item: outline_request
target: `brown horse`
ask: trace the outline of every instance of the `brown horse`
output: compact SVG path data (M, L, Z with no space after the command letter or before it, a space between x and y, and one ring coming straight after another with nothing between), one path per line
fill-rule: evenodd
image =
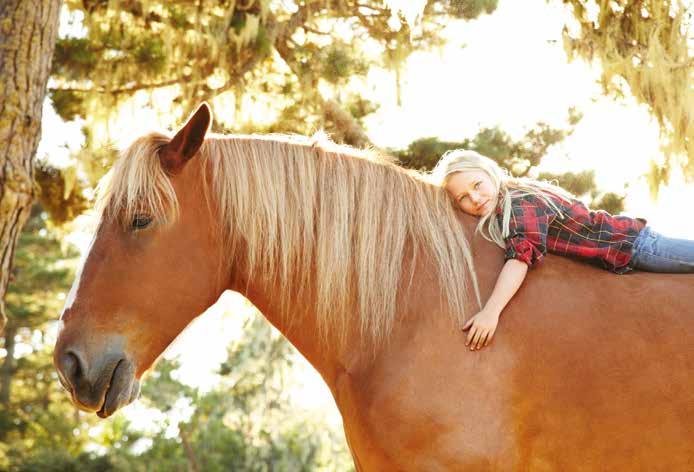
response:
M77 406L105 418L137 397L140 377L186 325L228 289L243 292L319 371L331 390L343 418L347 440L358 470L541 470L694 470L694 281L693 277L634 273L623 277L567 259L550 256L528 276L526 283L505 310L493 345L478 352L467 351L459 325L490 293L503 261L502 250L474 234L475 220L457 211L443 190L385 161L325 141L273 136L206 136L211 114L204 104L172 139L156 133L139 138L123 153L105 190L101 218L93 243L68 299L54 356L61 379Z

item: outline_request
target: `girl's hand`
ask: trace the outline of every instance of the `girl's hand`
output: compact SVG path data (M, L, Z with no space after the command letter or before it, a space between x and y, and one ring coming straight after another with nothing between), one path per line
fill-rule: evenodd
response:
M471 350L480 349L490 343L494 335L498 322L499 316L524 280L528 270L528 265L524 262L514 259L510 259L505 262L489 299L482 310L466 322L461 330L470 330L467 337L466 346L470 346Z
M478 350L487 345L491 342L497 326L500 313L485 308L467 321L461 330L469 330L466 342L466 346L470 346L470 350Z

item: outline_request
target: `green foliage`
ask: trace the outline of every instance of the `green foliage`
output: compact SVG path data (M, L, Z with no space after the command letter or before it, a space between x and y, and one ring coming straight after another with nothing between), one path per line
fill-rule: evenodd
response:
M446 4L446 9L449 14L454 17L468 19L475 18L484 13L492 13L496 8L499 0L480 0L467 2L451 0L447 2L441 2Z
M52 66L52 74L61 76L65 80L79 80L90 76L95 69L99 60L99 56L96 46L86 38L66 37L68 38L58 38L56 44Z
M342 99L342 104L357 121L361 123L363 118L373 113L379 109L379 105L376 103L368 100L356 94L352 94Z
M116 467L108 456L98 456L92 453L82 453L75 457L64 450L44 448L39 450L36 454L24 459L15 466L11 470L18 472L113 472L124 471L124 469Z
M141 402L170 416L183 404L193 408L189 418L178 422L171 422L167 419L163 428L150 435L140 435L117 448L110 447L110 454L129 470L166 471L187 468L209 471L220 471L314 470L324 468L328 470L346 470L350 460L345 450L340 451L342 459L336 461L329 450L329 444L325 435L324 429L308 419L298 416L289 402L286 391L292 364L292 349L288 342L272 329L263 318L256 316L246 323L243 337L229 347L227 359L220 365L217 386L211 391L203 393L180 382L175 375L178 365L177 361L163 360L144 383ZM140 438L146 438L152 443L143 453L132 453L132 447ZM121 422L117 433L108 436L132 438L127 423Z
M595 171L591 170L580 172L579 173L569 172L558 174L543 172L539 173L538 179L544 180L555 183L561 187L569 190L576 195L583 195L587 194L595 189Z
M469 144L469 139L462 142L450 142L442 141L434 137L419 139L413 142L404 150L396 151L392 151L392 154L397 157L402 166L423 171L428 171L432 170L442 155L447 151L459 148L466 148Z
M407 150L394 152L403 166L428 171L432 169L442 154L449 150L460 148L472 149L495 160L503 167L507 168L512 175L521 177L527 175L531 168L538 166L550 147L560 142L570 135L582 116L576 109L571 108L568 113L566 129L553 128L546 123L540 122L527 132L523 138L517 141L498 127L490 128L482 128L474 137L458 142L444 142L434 138L424 138L411 143Z
M77 252L60 241L59 235L46 225L47 215L40 205L35 205L20 237L15 254L14 267L6 298L8 322L2 341L5 354L0 371L0 471L10 464L20 464L26 470L59 470L40 468L58 464L58 460L34 458L38 450L62 450L76 455L86 442L89 424L82 421L60 387L52 362L51 344L46 338L51 321L57 317L62 305L61 295L66 293L73 275L72 266L77 257Z
M672 170L669 164L660 165L653 161L650 161L649 170L646 175L647 180L652 198L654 199L657 197L659 188L662 182L669 182L670 175Z
M12 278L6 297L6 305L10 316L17 326L35 329L57 315L62 303L57 296L69 290L69 282L73 274L67 262L76 259L78 255L75 249L70 247L63 248L58 235L50 231L46 224L47 215L40 205L35 205L20 237L14 260Z
M595 196L591 207L595 208L602 209L612 214L618 214L622 212L624 208L624 204L625 196L617 194L612 192L608 192L600 195Z
M164 70L167 62L165 47L161 38L155 35L151 35L138 38L133 48L133 55L135 62L144 68L150 70L153 74L160 73Z
M498 127L481 129L474 137L458 142L448 142L432 138L424 138L411 143L407 149L393 152L402 166L423 171L431 171L442 155L449 150L460 149L471 149L491 158L513 175L519 177L527 176L532 170L537 168L545 157L549 148L559 143L572 133L581 116L575 109L570 109L567 121L567 129L557 129L541 122L531 129L519 140L515 140ZM561 174L539 173L538 179L552 181L577 196L589 195L592 200L591 207L605 210L613 214L617 214L624 210L624 197L613 193L602 193L596 188L594 171L586 171L578 173L567 172Z
M76 156L79 166L73 169L73 172L82 171L88 181L85 186L95 187L98 182L106 173L113 163L117 159L118 153L117 149L109 143L101 144L94 138L90 127L86 126L82 130L85 140L83 148L79 150Z
M350 46L341 42L334 42L324 47L319 51L318 56L320 63L320 74L322 79L332 84L336 85L343 84L352 77L360 75L363 76L367 73L369 65L363 59L358 57Z

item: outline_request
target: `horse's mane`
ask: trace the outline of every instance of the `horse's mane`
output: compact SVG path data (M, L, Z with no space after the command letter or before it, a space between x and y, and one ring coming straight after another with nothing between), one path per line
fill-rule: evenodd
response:
M422 174L401 168L375 153L337 145L320 134L311 138L281 135L255 136L213 136L206 137L198 158L210 169L211 185L204 184L205 194L214 201L231 259L235 257L239 241L244 241L245 261L256 276L262 274L280 284L280 296L285 307L291 302L314 303L322 335L331 333L344 340L351 317L358 316L361 333L382 341L392 329L398 302L412 279L417 254L423 254L431 260L450 313L461 323L465 318L464 308L471 281L479 304L479 297L470 249L451 201L442 188L428 183ZM157 150L170 139L163 134L153 133L138 139L122 153L103 192L104 209L129 221L139 212L146 211L156 218L174 218L178 211L175 192L158 159ZM312 285L315 291L314 300L307 300L305 288ZM413 258L405 275L403 261L408 254Z

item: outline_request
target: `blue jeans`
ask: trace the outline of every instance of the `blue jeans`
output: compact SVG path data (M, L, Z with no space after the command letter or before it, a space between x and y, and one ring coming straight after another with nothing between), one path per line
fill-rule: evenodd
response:
M646 226L639 234L634 243L630 265L634 269L652 272L673 273L694 273L694 240L677 239L665 237Z

